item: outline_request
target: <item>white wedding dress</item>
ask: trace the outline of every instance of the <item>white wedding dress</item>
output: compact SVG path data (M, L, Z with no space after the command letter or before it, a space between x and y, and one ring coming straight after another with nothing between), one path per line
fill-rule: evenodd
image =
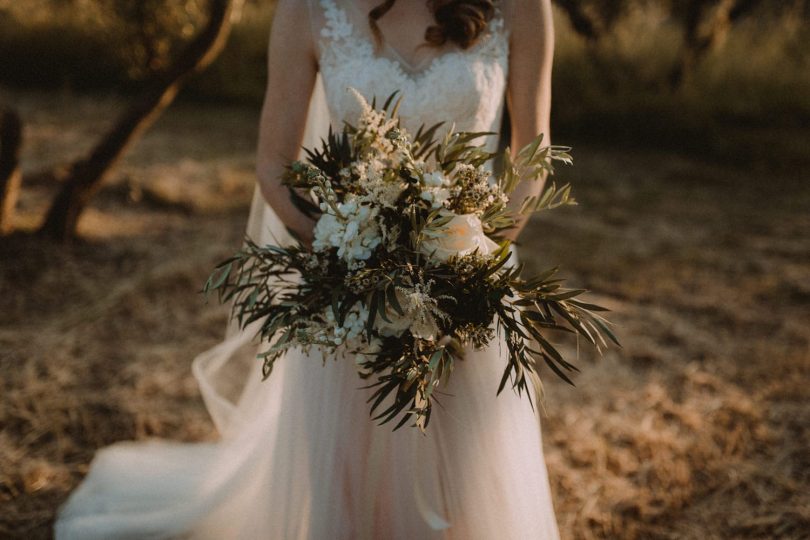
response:
M243 331L231 327L224 342L194 359L193 370L222 439L217 443L127 442L99 450L86 478L61 510L54 528L58 539L167 538L259 539L419 539L446 538L472 540L559 538L542 451L539 418L528 402L507 388L498 398L495 392L505 365L505 347L500 342L483 351L471 352L457 367L424 435L408 426L392 433L393 424L378 426L368 418L367 395L350 359L323 359L292 351L278 361L270 378L262 383L254 328ZM351 1L311 0L312 23L320 44L320 73L310 110L305 145L313 146L330 122L336 127L355 116L359 105L346 88L351 87L380 101L398 89L403 99L400 113L407 130L443 120L463 131L498 131L502 117L509 53L508 31L501 16L494 18L482 40L466 51L444 48L416 72L390 46L376 50L364 15ZM256 193L247 233L265 242L290 240L277 218Z

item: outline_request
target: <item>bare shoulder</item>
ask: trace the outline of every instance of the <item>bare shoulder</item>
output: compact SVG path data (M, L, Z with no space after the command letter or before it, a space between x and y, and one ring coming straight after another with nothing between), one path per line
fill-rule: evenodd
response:
M510 29L513 41L528 42L534 43L553 39L553 29L552 0L500 0L500 4L506 25Z
M278 0L276 4L271 31L271 47L288 51L295 49L309 53L314 49L312 35L311 9L309 5L312 0Z

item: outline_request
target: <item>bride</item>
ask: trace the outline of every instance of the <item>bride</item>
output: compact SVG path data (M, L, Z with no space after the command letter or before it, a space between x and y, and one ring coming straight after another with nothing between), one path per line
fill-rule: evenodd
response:
M496 398L496 389L507 358L497 343L482 351L470 351L455 371L425 436L410 427L394 432L367 419L367 396L350 360L314 358L294 350L278 361L271 377L262 383L253 327L243 331L231 327L223 343L194 359L193 370L222 439L215 443L184 444L161 441L117 444L99 451L86 478L61 510L55 526L56 538L348 539L352 538L549 539L558 535L543 458L539 421L528 401L507 390ZM284 165L297 156L302 145L313 146L326 130L356 117L358 104L348 87L354 88L370 100L401 92L401 120L409 131L441 121L465 131L498 131L506 104L512 115L512 148L522 147L540 133L548 133L553 33L550 0L278 0L269 49L269 80L261 120L257 170L259 181L247 233L260 242L291 242L289 231L306 243L312 239L313 222L296 210L279 181ZM541 190L539 183L524 184L512 198L517 202Z

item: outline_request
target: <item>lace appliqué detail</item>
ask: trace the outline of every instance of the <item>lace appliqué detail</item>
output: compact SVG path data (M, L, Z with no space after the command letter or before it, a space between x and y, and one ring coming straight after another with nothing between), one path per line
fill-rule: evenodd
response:
M333 1L326 1L321 3L327 23L321 31L321 35L324 39L337 41L347 39L352 36L353 30L353 26L349 21L345 11L337 7Z
M320 33L320 65L333 124L340 125L358 114L357 103L347 91L349 87L355 88L368 99L375 97L382 100L395 91L399 91L403 98L399 113L406 128L414 132L420 125L431 125L443 120L448 128L454 124L457 130L497 132L500 126L508 66L508 36L501 15L490 21L488 30L475 45L465 50L460 49L444 52L431 59L423 70L409 73L400 60L377 55L372 38L354 25L346 11L333 0L319 0L325 20Z

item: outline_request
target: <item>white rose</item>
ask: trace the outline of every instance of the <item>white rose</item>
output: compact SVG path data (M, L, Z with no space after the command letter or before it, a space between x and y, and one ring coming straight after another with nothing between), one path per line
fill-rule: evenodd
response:
M482 224L479 218L473 214L454 215L446 226L441 229L436 237L428 237L422 241L420 251L435 260L443 262L447 260L452 256L461 256L471 253L477 249L479 254L486 256L499 249L499 245L487 237L483 230Z
M380 228L376 220L377 210L364 205L360 205L355 199L338 204L340 217L330 213L331 208L321 216L315 227L313 247L316 251L322 251L333 247L338 249L338 256L351 263L355 260L366 260L371 257L373 251L382 241Z

